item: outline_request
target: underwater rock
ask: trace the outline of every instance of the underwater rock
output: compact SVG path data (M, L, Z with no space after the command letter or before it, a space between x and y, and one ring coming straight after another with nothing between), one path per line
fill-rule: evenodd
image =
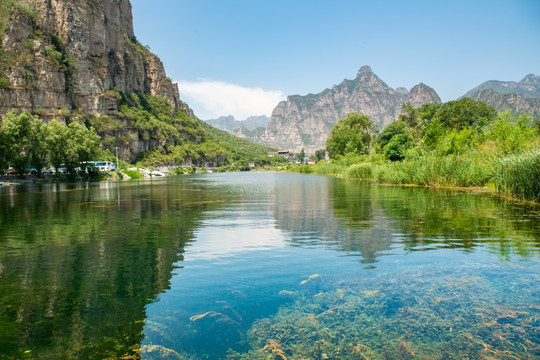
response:
M144 358L152 359L173 360L182 360L180 354L173 350L164 347L159 345L143 345L141 348L141 354L144 355Z
M202 319L213 320L216 322L225 323L238 324L238 323L229 317L223 314L213 311L209 311L203 314L195 315L189 318L192 322L198 321Z
M318 274L315 274L311 275L306 279L300 282L300 285L303 285L311 281L316 280L314 279L320 280L321 276Z
M285 290L281 290L279 293L280 296L284 296L293 297L297 296L297 293L292 291Z

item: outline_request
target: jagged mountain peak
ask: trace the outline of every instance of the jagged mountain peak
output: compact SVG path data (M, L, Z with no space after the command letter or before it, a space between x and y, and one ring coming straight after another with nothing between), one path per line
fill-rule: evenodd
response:
M434 89L428 86L421 82L417 85L412 88L411 89L408 95L407 102L408 102L415 107L419 107L426 103L441 103L441 99Z
M540 76L539 76L532 74L527 74L520 82L519 80L519 84L537 86L535 87L540 87Z
M357 78L363 76L367 74L370 75L374 75L374 74L370 66L366 65L365 65L361 67L357 73Z
M318 94L310 94L303 96L290 96L275 108L265 133L260 139L263 144L296 152L304 148L309 154L324 147L327 136L335 123L352 111L359 112L369 116L380 129L397 120L403 103L410 102L416 106L422 105L426 102L440 102L440 99L433 89L423 84L418 85L411 94L405 88L393 89L378 77L369 66L362 66L353 80L345 80L338 85L326 89Z

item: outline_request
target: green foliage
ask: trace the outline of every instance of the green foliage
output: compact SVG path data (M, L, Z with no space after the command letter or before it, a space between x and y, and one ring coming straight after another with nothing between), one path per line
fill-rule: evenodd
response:
M382 132L377 136L375 143L379 149L383 149L394 136L400 134L406 134L408 131L406 122L402 120L393 123L384 128Z
M301 162L302 164L304 161L304 159L306 156L304 148L302 148L298 155L297 160Z
M501 160L497 165L494 178L495 185L498 191L511 195L520 199L535 201L540 203L540 150L529 152L520 155L508 157Z
M373 175L373 165L369 163L357 163L359 164L354 164L347 168L345 172L344 173L344 177L352 179L361 179L365 180L367 179L371 179Z
M65 87L66 91L71 92L75 84L75 63L71 56L67 53L66 48L66 44L64 40L54 33L51 37L51 45L46 47L46 54L49 58L57 63L61 72L63 72L65 76Z
M384 154L387 159L391 161L399 161L404 159L407 152L413 145L413 141L412 137L408 134L397 134L391 138L391 139L386 145L383 150L384 150Z
M344 118L339 120L332 129L326 143L326 150L331 158L334 158L338 155L344 155L348 153L354 153L360 155L367 154L377 130L376 125L365 115L357 113L351 112Z
M318 164L312 169L315 174L335 174L349 178L372 179L379 182L397 184L414 184L430 186L485 186L495 183L500 191L521 198L538 201L536 171L538 154L533 151L540 146L540 129L531 123L531 117L525 113L515 119L509 111L498 115L493 108L484 103L465 98L443 104L428 104L416 109L408 104L403 105L403 113L398 121L386 127L376 139L373 151L368 155L353 157L354 152L347 153L347 144L354 144L354 139L348 132L350 127L335 126L331 147L334 151L331 163ZM527 156L507 157L514 154L518 155L529 152ZM501 163L498 161L501 157L508 158Z
M437 114L442 126L452 129L461 130L465 128L470 127L477 129L482 129L488 125L497 118L497 112L493 107L481 101L476 101L469 98L462 98L457 100L448 102L442 105Z
M135 170L123 170L121 171L132 179L139 179L143 177L143 176L139 171Z
M511 113L508 111L503 113L499 114L498 118L490 127L486 135L487 139L496 146L497 150L498 150L505 154L513 154L529 150L533 143L539 132L540 129L530 126L531 118L528 114L522 114L517 120L513 121Z
M317 161L320 161L325 159L325 155L326 153L325 149L318 149L320 150L316 150L314 155Z
M0 166L4 168L11 164L21 174L25 172L25 168L30 166L35 167L39 175L44 167L49 162L57 169L65 165L73 175L80 162L92 160L99 150L100 138L92 128L88 128L76 122L66 125L53 119L49 124L44 124L41 120L27 112L19 113L9 112L0 127Z

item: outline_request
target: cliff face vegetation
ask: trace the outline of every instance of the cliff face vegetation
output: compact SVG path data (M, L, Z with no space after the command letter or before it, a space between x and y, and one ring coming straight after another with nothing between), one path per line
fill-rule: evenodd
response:
M4 116L10 111L27 111L47 121L54 119L68 123L75 121L94 127L103 140L102 148L114 151L117 146L121 159L133 161L139 158L143 152L154 151L166 157L160 164L194 162L200 165L215 165L224 163L227 152L216 143L208 144L202 122L196 119L188 106L180 100L178 88L166 75L161 60L135 39L130 0L0 0L0 115Z

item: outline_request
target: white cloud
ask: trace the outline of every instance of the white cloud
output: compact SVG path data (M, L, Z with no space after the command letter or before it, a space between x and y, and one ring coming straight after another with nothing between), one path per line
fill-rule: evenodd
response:
M272 111L280 101L285 99L285 94L281 91L267 91L260 88L249 88L218 81L203 80L198 82L178 81L181 99L186 102L194 111L196 116L205 120L222 116L232 115L238 120L243 120L250 116L257 115L265 115L270 116Z

